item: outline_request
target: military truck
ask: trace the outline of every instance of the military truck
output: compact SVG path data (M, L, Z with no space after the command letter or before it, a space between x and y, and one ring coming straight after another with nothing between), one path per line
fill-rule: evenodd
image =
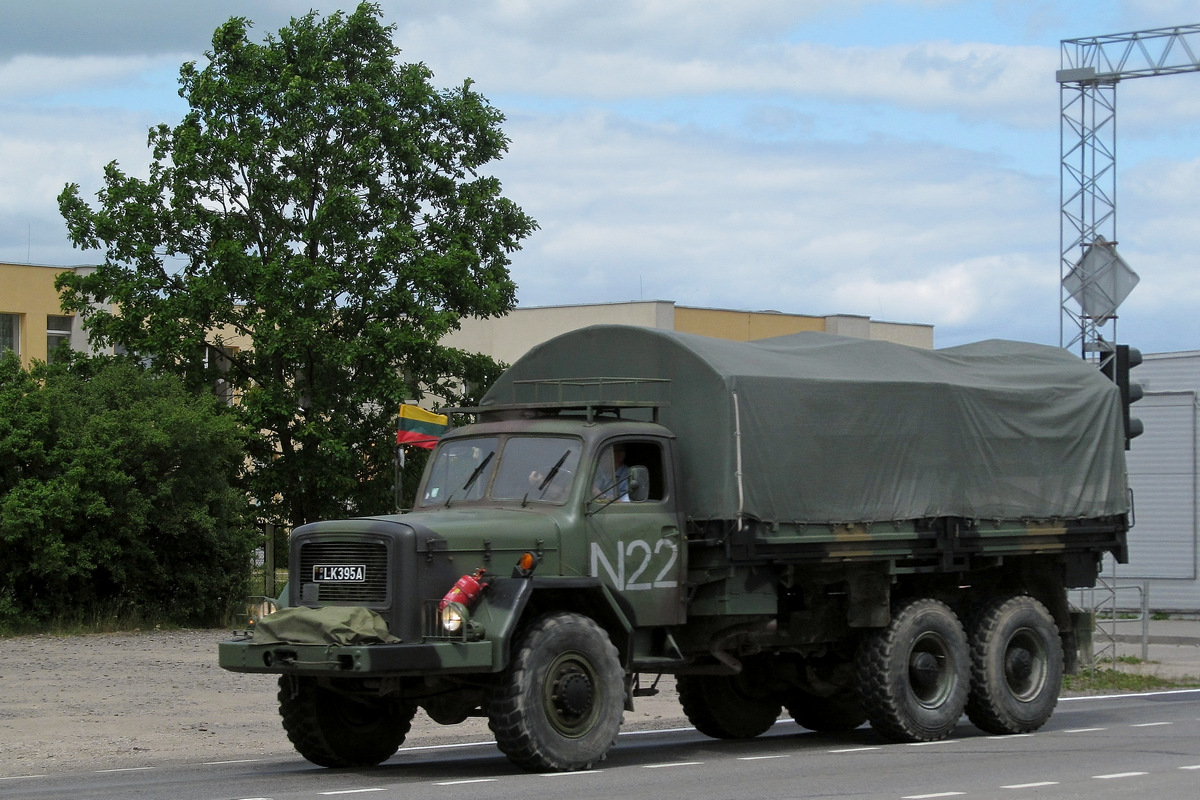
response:
M736 739L760 735L785 711L806 730L845 732L867 722L886 740L921 743L949 736L963 715L992 735L1039 729L1056 705L1062 674L1074 662L1076 635L1066 589L1094 585L1104 553L1125 562L1131 499L1126 485L1122 407L1117 388L1093 367L1059 348L994 341L934 351L813 333L742 343L647 328L596 325L557 337L533 349L503 374L465 424L446 433L430 456L411 514L310 523L291 533L288 609L263 619L252 637L220 644L220 665L230 670L278 674L283 727L302 756L329 767L375 765L399 749L419 708L444 725L486 715L499 747L516 765L539 771L586 769L603 760L632 704L671 674L688 720L709 737Z

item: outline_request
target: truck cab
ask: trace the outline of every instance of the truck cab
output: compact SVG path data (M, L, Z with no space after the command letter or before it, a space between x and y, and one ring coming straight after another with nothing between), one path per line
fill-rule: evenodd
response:
M622 710L630 706L634 674L682 659L665 629L684 623L687 558L676 436L653 420L655 404L610 405L555 401L523 407L511 418L462 426L443 436L430 456L410 514L312 523L292 531L287 610L260 623L251 640L221 643L220 666L237 671L280 673L282 704L285 728L302 754L316 763L341 766L374 763L385 750L397 748L418 706L437 721L452 724L493 707L496 684L509 685L517 662L537 661L556 646L543 640L562 636L575 642L566 660L555 663L547 707L535 719L552 721L546 740L570 745L560 754L542 743L528 754L524 688L511 690L515 710L497 738L516 763L543 769L574 769L594 762L615 736ZM366 610L387 637L354 634L339 638L335 631L355 628L348 618ZM363 735L348 719L333 725L333 708L355 708L355 718L374 720ZM478 595L447 603L448 590L469 578L479 586ZM628 419L631 408L641 409L648 420Z

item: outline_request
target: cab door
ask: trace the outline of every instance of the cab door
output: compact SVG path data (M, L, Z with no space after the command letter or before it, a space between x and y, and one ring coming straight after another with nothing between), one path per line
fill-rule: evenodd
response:
M586 504L589 575L597 577L625 599L634 616L634 624L640 627L681 624L685 619L684 577L686 573L686 552L669 449L670 442L656 439L622 438L605 443L591 467L591 490ZM633 481L640 474L643 481Z

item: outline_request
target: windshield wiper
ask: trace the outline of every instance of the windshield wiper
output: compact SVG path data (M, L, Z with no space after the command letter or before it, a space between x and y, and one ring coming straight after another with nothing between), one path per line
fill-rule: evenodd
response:
M465 493L470 491L471 488L478 479L496 452L491 450L487 455L473 471L460 490ZM444 507L448 508L454 493L453 491L447 497Z
M572 450L568 449L563 454L549 471L545 477L537 488L539 495L543 492L547 486L553 479L560 469L562 465L570 454Z
M546 488L557 474L572 451L568 448L547 473L536 488L540 500ZM521 506L526 507L530 493L527 491L522 499Z

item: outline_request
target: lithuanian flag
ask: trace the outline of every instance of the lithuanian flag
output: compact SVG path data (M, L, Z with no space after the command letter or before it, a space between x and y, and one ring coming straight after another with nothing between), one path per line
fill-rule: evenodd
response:
M399 413L399 429L397 433L397 445L412 445L428 449L433 448L439 436L448 429L448 417L430 412L411 404L402 404Z

